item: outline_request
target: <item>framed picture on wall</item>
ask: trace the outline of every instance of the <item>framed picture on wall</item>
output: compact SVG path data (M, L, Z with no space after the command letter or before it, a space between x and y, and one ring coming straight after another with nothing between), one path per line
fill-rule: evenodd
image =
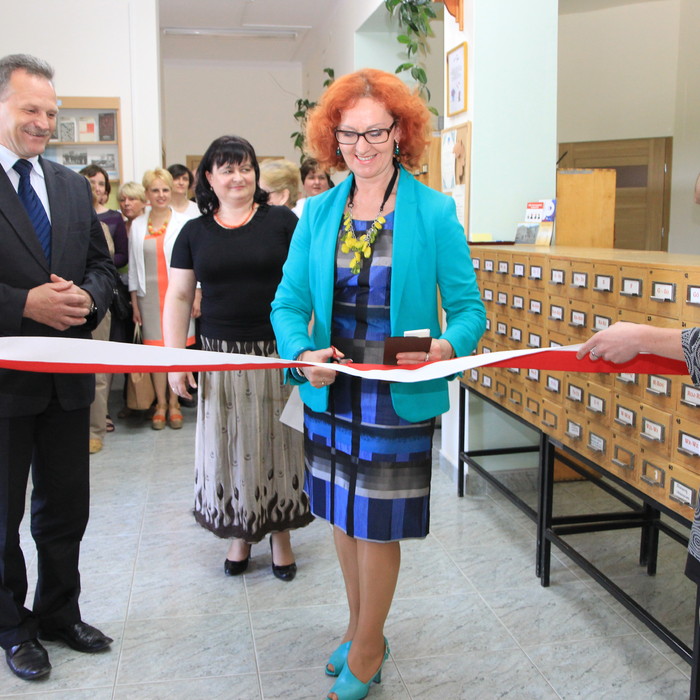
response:
M463 42L451 50L447 52L447 93L448 97L447 108L447 115L451 116L459 114L467 110L467 43Z

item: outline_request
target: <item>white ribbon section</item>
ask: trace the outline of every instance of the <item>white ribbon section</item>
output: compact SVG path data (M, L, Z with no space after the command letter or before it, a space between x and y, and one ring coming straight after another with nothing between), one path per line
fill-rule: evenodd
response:
M221 353L212 351L190 350L82 339L35 337L2 337L0 341L0 366L26 371L87 373L100 372L110 373L143 372L193 371L250 369L285 366L322 366L327 368L329 364L291 361L250 355ZM450 376L470 369L514 358L556 350L572 353L580 346L573 345L564 347L495 352L434 362L411 369L368 366L344 364L334 364L333 369L349 375L380 380L409 383Z

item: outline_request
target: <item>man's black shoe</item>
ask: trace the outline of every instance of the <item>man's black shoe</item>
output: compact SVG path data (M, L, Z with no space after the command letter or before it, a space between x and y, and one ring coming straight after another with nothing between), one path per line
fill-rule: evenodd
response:
M81 621L65 627L51 630L40 630L39 637L44 640L55 641L62 641L72 648L78 651L88 653L94 653L102 650L108 647L113 641L113 639L105 635L99 630Z
M46 649L40 643L37 639L31 639L20 643L5 650L6 661L9 667L15 675L24 680L31 680L43 677L49 674L51 667Z

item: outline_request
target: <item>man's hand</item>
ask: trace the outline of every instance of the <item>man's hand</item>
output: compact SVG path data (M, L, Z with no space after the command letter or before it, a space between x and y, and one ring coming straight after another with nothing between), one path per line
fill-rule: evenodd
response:
M52 274L49 282L29 290L26 301L23 316L56 329L63 331L73 326L84 325L92 303L90 295L72 282Z

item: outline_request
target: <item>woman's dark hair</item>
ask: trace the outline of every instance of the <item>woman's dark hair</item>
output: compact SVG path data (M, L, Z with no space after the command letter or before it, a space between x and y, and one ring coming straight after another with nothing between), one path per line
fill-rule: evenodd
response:
M194 182L194 177L192 172L185 165L178 163L170 165L167 168L174 180L184 175L188 176L188 188L191 188Z
M105 193L110 196L111 190L111 186L108 174L101 166L95 164L91 164L79 170L79 173L89 179L99 174L103 175L105 182Z
M259 186L260 170L253 146L244 138L233 135L226 135L218 138L211 143L199 164L197 170L195 193L198 207L203 215L212 215L217 211L220 205L218 198L210 186L206 176L207 172L212 172L214 167L221 167L228 164L240 165L245 162L250 162L254 169L256 189L254 195L254 202L260 204L268 203L268 193Z
M302 162L300 166L300 172L302 184L306 180L307 176L312 173L318 171L322 172L326 177L330 189L335 186L328 172L323 170L317 160L313 158L307 157Z

